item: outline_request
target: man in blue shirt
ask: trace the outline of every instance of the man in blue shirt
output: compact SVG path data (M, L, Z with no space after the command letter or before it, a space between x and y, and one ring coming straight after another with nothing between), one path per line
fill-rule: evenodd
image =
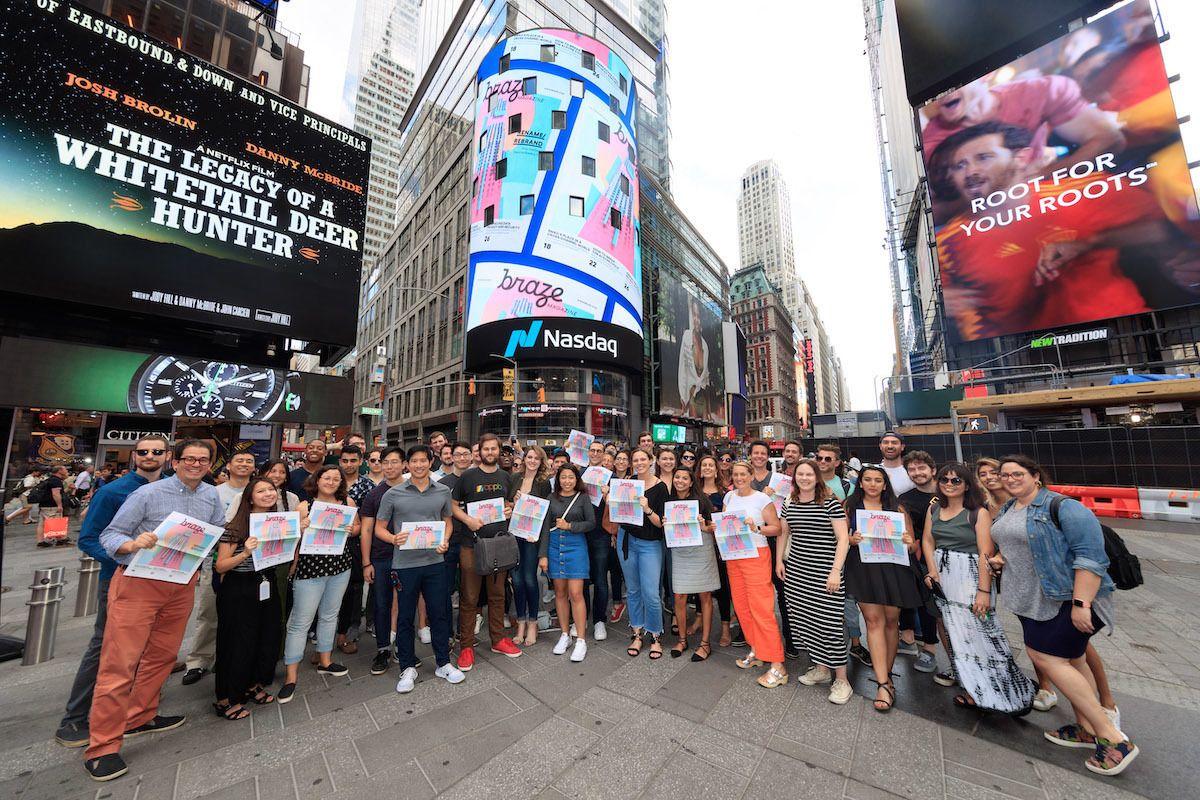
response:
M98 609L92 637L83 655L67 703L64 715L54 739L64 747L83 747L89 742L88 716L91 708L107 616L107 602L109 585L117 564L99 544L99 533L107 527L130 493L141 486L158 479L169 457L169 449L165 436L148 436L136 441L133 452L134 470L118 480L106 482L93 496L80 531L78 545L83 552L97 561L101 566L98 585Z
M119 566L111 581L107 624L89 722L90 739L85 754L85 769L96 781L109 781L129 771L120 753L124 737L171 730L184 724L186 717L158 715L161 689L174 664L195 599L197 573L185 584L126 575L125 569L139 550L152 549L157 545L156 529L173 513L177 512L208 525L224 527L225 507L215 487L203 482L213 461L213 446L205 440L189 439L176 444L173 456L175 475L135 489L98 538L102 547Z

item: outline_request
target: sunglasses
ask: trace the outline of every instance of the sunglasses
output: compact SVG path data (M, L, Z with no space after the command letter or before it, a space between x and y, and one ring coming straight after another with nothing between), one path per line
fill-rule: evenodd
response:
M150 455L161 456L167 451L164 449L153 448L155 449L136 449L135 452L138 456L146 456Z
M380 463L380 459L378 458L369 458L367 463Z
M695 456L691 455L684 455L680 458L685 461L693 461L695 460Z
M818 456L814 459L818 462L823 463L829 463L834 462L835 458L831 456Z
M732 458L726 457L724 457L720 459L721 464L722 463L732 463Z
M963 484L964 482L962 478L955 476L944 476L939 479L939 483L957 486Z

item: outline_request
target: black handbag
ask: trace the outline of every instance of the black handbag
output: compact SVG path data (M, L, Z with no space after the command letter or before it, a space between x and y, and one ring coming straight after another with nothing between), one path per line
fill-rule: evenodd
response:
M475 572L481 576L488 576L496 573L510 570L517 566L519 559L519 553L516 538L506 531L492 537L475 539Z

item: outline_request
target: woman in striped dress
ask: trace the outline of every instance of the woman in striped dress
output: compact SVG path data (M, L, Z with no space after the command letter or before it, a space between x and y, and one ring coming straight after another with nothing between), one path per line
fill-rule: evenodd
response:
M847 678L848 651L844 613L845 592L842 581L842 571L849 548L848 528L845 511L819 476L819 469L814 461L807 459L796 464L792 491L783 509L781 542L777 549L776 572L784 583L791 629L798 645L807 650L814 665L798 680L805 685L817 685L834 679L828 698L834 704L847 704L853 693Z

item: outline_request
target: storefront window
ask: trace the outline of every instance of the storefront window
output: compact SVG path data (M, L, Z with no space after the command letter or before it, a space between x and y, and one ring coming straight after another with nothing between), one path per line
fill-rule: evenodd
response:
M93 412L63 411L44 409L19 409L16 413L13 427L12 448L10 452L7 481L19 480L36 467L44 469L58 465L66 466L73 472L85 464L94 464L100 432L101 413Z

